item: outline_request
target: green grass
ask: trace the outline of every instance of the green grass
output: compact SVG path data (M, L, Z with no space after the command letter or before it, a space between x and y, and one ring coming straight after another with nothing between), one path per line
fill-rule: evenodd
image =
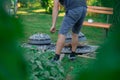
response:
M78 76L80 72L84 71L85 69L88 69L88 65L92 65L93 64L94 59L86 59L87 58L77 57L76 60L73 61L71 61L68 59L68 55L65 56L65 58L62 60L62 64L64 68L66 73L67 72L68 74L67 74L67 77L70 77L71 79L70 80L75 80L75 77ZM69 79L68 80L69 80Z
M26 42L30 35L31 37L32 34L39 33L46 33L50 35L53 41L56 41L57 37L57 33L53 34L51 34L49 30L51 26L51 15L46 14L37 12L35 13L31 11L30 13L30 11L26 12L28 11L23 11L24 13L23 14L19 14L19 16L22 20L22 23L24 27L25 37L23 41L25 41Z
M26 42L30 35L37 33L46 33L50 35L52 39L53 42L56 42L58 33L57 31L55 34L51 34L49 30L51 26L52 19L50 18L52 18L50 14L46 14L43 12L41 12L45 10L41 10L40 12L39 8L37 12L37 9L35 13L35 10L30 10L24 9L26 10L22 9L18 12L20 13L18 14L21 19L22 17L22 24L24 25L25 31L24 29L25 33L25 37L23 41L24 41ZM83 27L81 31L84 33L87 38L87 42L90 44L94 44L95 45L103 43L103 42L105 38L105 30L100 28L98 29L99 28L89 27ZM57 21L57 25L56 26L58 30L60 26L62 21L63 17L59 17ZM100 21L96 19L95 21ZM88 18L87 16L86 20Z
M51 26L52 18L50 14L46 14L43 12L41 12L45 10L41 10L37 9L39 10L35 12L34 10L20 9L18 12L19 19L20 18L22 19L22 23L24 27L25 36L23 40L21 41L23 42L27 42L27 41L30 35L31 36L32 34L39 33L46 33L50 35L52 39L53 42L56 42L58 33L56 32L55 34L51 34L49 30ZM84 69L86 69L88 64L90 63L91 64L93 60L91 59L81 58L77 58L77 60L73 61L69 61L67 57L63 59L62 63L65 69L65 70L69 72L69 73L68 77L69 75L73 76L70 78L74 78L76 75L77 74ZM87 38L87 42L88 44L99 45L103 43L105 39L105 30L100 28L88 27L83 27L81 31L84 33ZM58 17L56 28L59 29L59 28L61 24L61 22L63 18L62 16L60 17ZM100 20L96 18L94 18L94 21L102 21L104 20ZM86 21L89 18L91 17L86 17ZM72 70L69 69L72 67Z

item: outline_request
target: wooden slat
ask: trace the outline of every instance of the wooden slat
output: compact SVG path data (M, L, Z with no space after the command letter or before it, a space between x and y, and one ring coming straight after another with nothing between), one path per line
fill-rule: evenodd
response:
M113 8L102 7L94 6L88 6L89 9L93 9L102 10L113 11Z
M113 12L111 11L99 10L93 9L89 9L88 7L87 11L90 12L98 13L105 14L113 14Z
M84 55L78 55L78 57L80 57L90 59L97 59L94 57L92 57Z
M86 21L84 21L83 24L83 26L91 26L101 28L108 28L112 25L110 24L104 23L100 23L96 22L90 23Z

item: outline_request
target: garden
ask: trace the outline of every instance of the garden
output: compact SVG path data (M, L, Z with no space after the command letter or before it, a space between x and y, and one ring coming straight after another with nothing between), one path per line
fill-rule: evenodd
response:
M61 58L61 60L60 64L52 63L51 64L50 59L55 55L54 51L50 50L45 50L35 45L29 45L29 40L32 35L37 34L46 34L50 37L51 41L52 44L56 44L57 39L58 35L58 31L60 27L62 21L65 14L65 10L61 5L59 13L56 27L57 29L56 33L52 34L50 31L50 28L52 24L52 15L53 0L10 0L13 2L12 3L8 0L9 4L10 4L14 5L9 9L14 9L12 10L5 11L2 5L6 2L2 0L0 2L0 80L115 80L119 80L120 68L120 42L119 44L120 38L120 26L120 16L120 11L119 6L120 8L120 4L119 0L105 0L107 1L101 0L87 0L87 5L90 6L100 6L104 7L113 8L113 15L110 16L109 20L112 25L109 30L107 35L106 37L105 30L106 29L100 28L87 26L83 26L81 30L81 31L84 35L86 39L85 41L81 42L82 44L95 46L100 47L94 52L92 57L88 55L83 55L77 56L76 60L72 61L71 62L68 58L68 54L62 55L65 56ZM85 20L92 19L93 21L100 22L105 22L106 24L106 20L107 16L103 14L89 13L87 13ZM17 4L14 3L14 1L17 1ZM8 5L7 8L9 8Z

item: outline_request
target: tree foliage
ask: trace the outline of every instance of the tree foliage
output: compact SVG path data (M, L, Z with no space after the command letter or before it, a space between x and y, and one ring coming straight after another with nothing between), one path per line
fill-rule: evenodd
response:
M101 6L100 0L87 0L87 5L92 6Z
M43 8L45 8L46 12L48 13L52 13L53 1L54 0L41 0L40 2Z
M39 1L37 0L18 0L18 2L20 2L22 7L32 7L32 3Z

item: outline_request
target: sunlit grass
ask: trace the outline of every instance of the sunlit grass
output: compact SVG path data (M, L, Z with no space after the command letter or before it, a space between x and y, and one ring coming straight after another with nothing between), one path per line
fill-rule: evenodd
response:
M17 11L17 14L28 14L28 12L26 11Z
M41 13L46 11L44 10L46 9L38 9L36 10L32 10L32 12L41 12Z
M28 15L36 13L45 13L45 9L36 9L32 10L31 8L31 10L28 8L24 9L20 8L21 9L17 11L17 14L20 15Z
M60 17L63 17L65 14L63 11L61 14L60 12L58 16Z

